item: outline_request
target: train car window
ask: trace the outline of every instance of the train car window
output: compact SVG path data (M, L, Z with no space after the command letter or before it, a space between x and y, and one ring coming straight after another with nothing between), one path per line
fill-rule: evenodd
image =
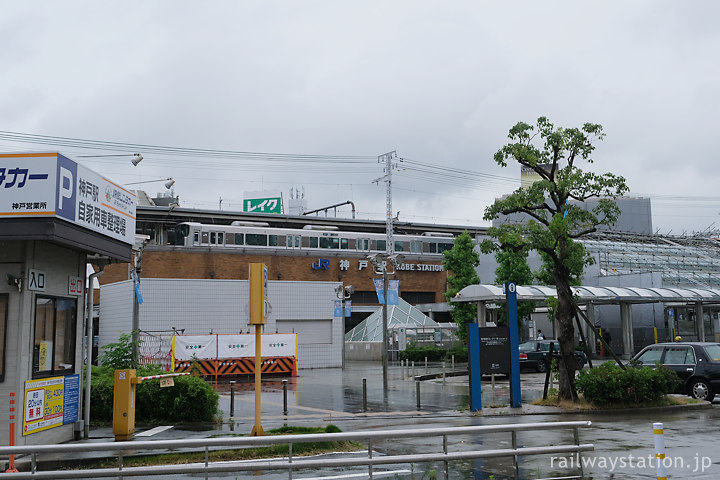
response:
M208 244L208 240L209 236L208 232L202 232L202 239L201 243L204 244Z
M437 253L437 243L429 243L429 252L432 253Z
M193 233L193 245L199 245L199 231L198 233L197 231Z
M286 244L288 248L299 248L301 245L301 237L298 235L287 235Z
M320 237L319 242L319 247L323 249L338 249L339 247L339 238Z
M224 239L224 232L218 232L218 243L219 245L223 245L225 244Z
M422 250L423 246L422 241L413 240L411 241L410 242L410 253L422 253Z
M212 244L212 245L216 244L216 232L210 232L210 244Z
M349 247L348 239L344 238L343 237L340 241L340 248L343 249L348 249Z
M316 237L310 237L309 240L309 247L312 248L318 248L318 238Z
M453 248L453 243L438 243L438 253L441 253L447 250L449 250Z
M250 246L267 246L267 235L263 234L246 234L246 244Z
M357 250L365 251L369 251L369 246L370 242L369 239L358 239L357 242Z
M270 235L268 236L269 242L269 246L278 246L278 236L276 235Z
M234 233L234 244L237 245L244 245L244 234L240 233L236 233L235 235Z
M405 251L406 242L399 241L395 241L395 251L397 252L401 252Z
M386 240L377 240L376 245L376 250L381 251L385 251L386 249Z

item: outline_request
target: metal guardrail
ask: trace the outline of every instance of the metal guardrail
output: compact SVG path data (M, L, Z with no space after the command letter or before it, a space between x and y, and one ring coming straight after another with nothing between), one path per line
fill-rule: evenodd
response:
M594 450L594 444L579 444L579 429L592 427L591 421L574 421L570 422L553 422L443 428L391 430L316 434L193 439L154 441L110 442L50 445L0 446L0 455L32 455L30 472L4 473L2 479L67 479L146 476L174 476L182 474L204 473L206 479L208 474L220 472L240 472L276 470L287 470L290 480L294 470L336 467L367 466L369 478L373 477L373 466L380 465L444 462L445 478L449 478L449 463L454 461L485 458L512 457L516 476L519 477L518 457L567 453L577 453ZM37 455L42 454L82 454L91 452L107 452L118 458L118 468L37 471ZM355 441L367 443L368 458L308 458L292 456L292 444L312 442L330 442L335 441ZM133 467L124 467L124 458L132 454L149 454L148 451L188 450L193 448L205 450L205 463ZM213 463L209 461L210 449L227 448L244 448L266 446L286 443L289 447L289 457L277 459L223 462ZM442 451L427 453L378 456L373 456L373 443L382 440L398 440L431 437L442 437ZM511 432L511 448L448 452L448 437L494 433ZM559 430L572 428L574 443L536 447L517 447L517 433L524 431ZM582 462L578 462L580 467L578 478L582 478Z

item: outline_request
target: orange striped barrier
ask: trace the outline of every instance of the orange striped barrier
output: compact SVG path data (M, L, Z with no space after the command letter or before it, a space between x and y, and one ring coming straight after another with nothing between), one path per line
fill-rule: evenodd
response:
M255 370L255 363L254 358L236 358L232 359L212 360L196 360L192 361L182 360L175 360L174 372L192 372L193 369L197 369L199 374L205 376L246 375L254 374ZM273 374L297 376L297 360L293 357L270 357L262 359L261 366L261 374Z
M15 392L10 392L9 407L9 446L15 446ZM19 472L15 467L15 455L10 453L8 467L5 473L12 472Z

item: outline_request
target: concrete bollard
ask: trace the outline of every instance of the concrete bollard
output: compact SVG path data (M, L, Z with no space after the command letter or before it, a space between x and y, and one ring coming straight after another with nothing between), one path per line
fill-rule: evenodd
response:
M425 362L425 374L428 374L428 364L427 357L424 358Z
M412 363L412 377L415 377L415 365L413 360Z
M451 361L452 369L451 371L454 371L455 369L455 357L453 354L451 357Z
M654 442L656 461L657 480L665 480L667 477L667 473L664 462L665 456L664 434L663 423L653 423Z
M283 415L286 416L288 415L287 391L287 387L288 381L285 379L282 380L283 398Z
M406 360L406 377L409 377L410 375L410 359Z
M420 391L420 381L419 377L415 377L416 387L416 394L417 410L421 410Z
M443 359L442 364L442 374L443 384L445 384L446 374L446 363Z
M362 399L363 411L367 411L367 379L363 377L362 382Z
M235 384L237 382L232 380L228 383L230 383L230 418L232 419L234 416L234 404Z

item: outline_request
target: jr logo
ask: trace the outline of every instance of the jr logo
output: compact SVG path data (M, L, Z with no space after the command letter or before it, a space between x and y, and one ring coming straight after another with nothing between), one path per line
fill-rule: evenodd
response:
M330 260L328 259L318 259L318 261L317 262L312 264L312 269L317 270L329 270L330 268Z

